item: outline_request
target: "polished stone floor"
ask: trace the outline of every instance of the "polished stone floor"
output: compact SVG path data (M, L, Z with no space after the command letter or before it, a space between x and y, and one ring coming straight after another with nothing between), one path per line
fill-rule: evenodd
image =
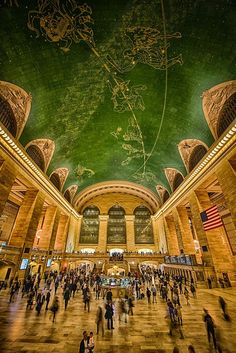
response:
M236 289L198 289L197 299L190 299L191 305L187 306L184 296L181 296L183 319L183 327L184 339L180 339L179 332L169 337L168 330L168 324L165 318L166 304L157 296L157 304L148 304L146 299L135 302L134 315L128 318L128 322L119 322L116 314L114 325L115 329L111 331L105 330L105 337L95 335L95 353L170 353L175 345L179 347L181 353L187 352L187 345L193 344L197 353L204 353L212 351L207 341L205 327L202 318L202 307L207 308L214 319L216 325L220 327L222 339L223 352L236 353ZM68 310L64 310L61 292L59 291L61 306L54 324L50 318L50 312L46 312L44 307L38 317L35 310L26 310L27 297L22 299L20 293L14 303L8 304L9 295L7 290L0 291L0 352L7 353L18 353L22 352L33 353L77 353L83 330L96 332L95 315L98 301L92 300L90 313L84 312L82 300L80 292L69 302ZM222 317L218 303L218 295L223 296L228 304L228 308L232 318L232 322L226 322Z

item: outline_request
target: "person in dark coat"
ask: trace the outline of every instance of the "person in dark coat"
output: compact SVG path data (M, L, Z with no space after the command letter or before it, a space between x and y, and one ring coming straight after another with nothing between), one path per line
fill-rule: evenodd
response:
M108 303L105 308L106 310L105 315L105 319L107 319L107 326L108 330L113 329L114 329L113 324L113 312L112 303Z
M208 338L208 342L210 343L211 337L212 337L215 350L217 349L216 339L215 334L215 326L213 320L211 316L208 312L208 310L204 309L204 314L203 319L206 325L207 334Z
M90 309L90 299L91 299L90 295L90 291L86 291L83 298L84 302L84 308L85 312L87 307L89 313Z
M52 321L55 322L56 315L59 309L59 300L58 296L55 296L53 300L53 301L52 305L50 309L52 313L53 319Z
M112 302L112 292L110 288L109 288L106 294L106 299L108 303Z
M80 343L80 346L79 353L87 353L88 351L88 346L89 338L86 331L84 331L83 334L83 338Z
M219 296L219 304L222 310L224 318L226 319L224 320L230 321L230 317L227 311L227 305L223 297L221 296Z
M147 288L146 293L148 301L148 304L152 303L151 302L150 297L151 299L151 292L149 288Z
M67 287L64 293L65 308L65 311L67 309L68 303L70 299L70 291L68 287Z
M48 306L50 301L51 293L50 289L49 291L48 289L46 296L46 300L45 298L46 302L46 306L45 310L48 310Z
M42 294L43 293L39 292L36 299L36 310L38 315L40 314L43 303Z

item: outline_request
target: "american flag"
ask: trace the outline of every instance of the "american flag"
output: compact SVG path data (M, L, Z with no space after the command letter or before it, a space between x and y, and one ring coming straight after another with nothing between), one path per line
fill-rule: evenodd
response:
M213 206L200 213L204 229L206 231L219 227L223 225L221 218L219 214L217 205Z

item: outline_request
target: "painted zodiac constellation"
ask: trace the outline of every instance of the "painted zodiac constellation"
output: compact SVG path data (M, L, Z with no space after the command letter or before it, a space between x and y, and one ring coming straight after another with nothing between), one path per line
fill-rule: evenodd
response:
M141 91L145 90L146 86L142 85L130 86L130 81L124 81L124 80L120 78L115 78L117 79L113 82L109 80L108 81L108 85L112 94L111 100L112 100L114 108L114 111L121 113L125 111L131 111L137 109L139 109L143 111L145 108L144 103L142 97L139 93Z
M170 34L164 33L163 35L157 28L138 26L134 26L128 28L125 32L125 37L128 38L129 44L129 48L123 51L123 63L117 64L113 58L109 55L106 56L107 63L112 69L121 73L125 73L131 70L139 63L148 65L155 69L162 70L166 70L170 67L176 64L182 65L183 63L181 54L172 58L168 58L167 50L170 46L170 43L166 40L181 38L181 34L177 32ZM125 134L121 135L119 128L111 133L116 139L123 138L124 142L129 138L130 144L122 143L122 149L126 151L127 157L122 163L122 165L127 165L135 158L144 158L143 167L142 171L136 171L132 177L141 182L145 181L152 181L156 180L156 176L151 171L147 171L145 167L146 162L150 157L152 153L146 153L142 139L142 135L140 127L137 130L138 123L134 116L129 122L127 130ZM128 83L121 82L121 90L118 83L114 88L110 85L112 93L112 99L114 107L114 111L122 112L126 110L132 110L137 109L144 110L145 107L142 96L140 94L141 89L134 89L134 95L131 89L128 89ZM137 141L141 144L142 141L142 151L135 146ZM129 103L129 98L131 98L131 101L127 108L127 103ZM121 95L122 89L125 94ZM140 86L144 89L145 86ZM123 104L125 100L126 105Z
M122 64L118 65L113 58L107 55L107 60L115 69L121 73L127 72L131 70L139 63L145 64L150 66L155 69L164 70L176 64L183 64L182 56L180 53L179 55L169 59L168 56L167 50L170 46L170 43L166 43L166 40L177 38L181 38L181 34L178 32L171 34L162 35L158 29L154 28L135 27L131 27L125 32L126 37L128 37L131 47L123 51L123 56L125 60Z
M51 0L50 2L47 0L38 0L38 9L29 11L28 14L28 28L36 33L36 37L39 37L40 33L47 41L57 43L63 42L64 45L60 47L65 52L70 51L71 42L78 43L82 40L88 42L91 46L95 46L93 35L93 30L88 26L94 22L91 16L92 12L91 8L87 4L79 5L76 0L68 0L61 4L60 5L60 0Z
M118 140L122 139L121 147L125 152L127 157L122 163L123 167L128 164L133 160L143 158L142 166L133 174L133 178L139 181L146 181L150 182L156 180L156 176L151 171L146 168L146 163L154 151L160 131L165 113L165 108L166 98L164 102L161 122L154 145L150 153L146 153L142 132L135 111L138 110L144 111L145 107L141 92L147 89L145 85L134 85L128 80L123 79L117 75L129 72L138 64L145 64L157 70L161 70L166 72L166 86L165 90L167 90L167 70L175 64L183 65L182 54L173 57L169 57L168 50L170 46L170 40L181 38L181 33L177 32L166 34L165 25L164 6L162 0L161 1L163 28L163 34L158 28L150 27L146 27L142 25L130 26L125 25L123 38L128 42L126 49L122 53L122 62L117 62L110 54L102 55L95 46L93 30L90 25L94 23L92 16L92 10L87 4L79 5L76 0L69 0L65 1L55 0L37 0L38 10L31 10L28 14L28 28L36 33L36 37L42 36L49 42L57 43L64 52L68 52L72 43L78 43L81 41L85 41L100 62L101 66L108 76L107 83L112 95L111 96L114 111L119 113L130 112L131 116L128 121L128 126L124 134L120 126L110 134ZM75 171L81 183L84 176L90 177L95 173L90 169L79 166Z
M74 172L77 177L80 184L83 182L85 177L90 178L96 173L91 169L87 169L89 168L84 167L79 164L76 168Z

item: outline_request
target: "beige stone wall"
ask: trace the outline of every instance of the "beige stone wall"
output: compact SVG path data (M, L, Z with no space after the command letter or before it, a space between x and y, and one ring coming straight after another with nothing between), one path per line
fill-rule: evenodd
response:
M0 215L8 199L15 200L20 207L9 241L10 245L20 247L22 251L16 264L18 268L22 257L30 257L33 244L46 251L50 250L65 251L77 251L83 248L91 247L99 251L105 252L109 249L118 247L129 251L136 251L143 248L159 251L173 255L180 255L181 246L185 254L194 254L195 248L188 218L187 208L190 213L201 249L198 255L202 258L203 262L212 267L217 277L222 277L222 273L227 272L233 283L236 275L236 259L231 250L225 229L221 227L206 232L203 227L200 214L204 210L210 207L212 203L209 197L210 193L223 193L227 209L227 216L236 227L236 176L234 166L230 161L235 161L236 147L234 147L212 166L211 172L205 174L186 192L173 203L171 207L157 218L152 218L154 238L154 244L135 244L133 214L136 207L143 205L150 209L150 205L140 197L123 193L109 193L94 197L84 205L84 209L91 204L98 207L100 211L99 243L97 245L79 244L79 239L82 217L76 217L72 211L68 212L40 185L4 152L0 150ZM107 245L107 225L109 208L117 204L124 208L126 215L127 243L121 245L111 244ZM42 229L39 242L35 241L36 231ZM21 194L16 180L25 185ZM23 254L24 248L29 248L31 252L27 255ZM234 237L235 227L231 231L230 236ZM208 251L202 251L205 245Z
M136 196L127 194L119 193L110 193L108 194L98 195L87 202L84 206L82 211L87 207L91 205L94 205L98 207L101 215L106 215L111 207L117 204L124 208L126 215L132 215L134 212L135 208L141 205L143 205L150 209L150 205L144 200Z

